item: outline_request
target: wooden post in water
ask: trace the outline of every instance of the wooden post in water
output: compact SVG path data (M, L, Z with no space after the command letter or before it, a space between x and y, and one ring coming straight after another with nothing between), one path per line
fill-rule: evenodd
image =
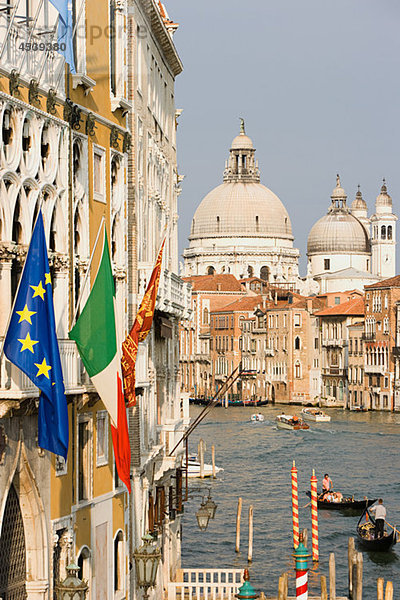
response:
M393 585L391 581L388 581L386 585L385 596L385 600L393 600Z
M204 480L204 440L200 438L198 446L198 451L200 466L200 478Z
M363 577L363 556L361 552L357 552L356 557L356 570L357 586L356 591L355 600L362 600Z
M354 538L350 537L348 541L348 586L349 598L352 600L353 598L353 574L352 570L353 564L353 556L355 552L355 542Z
M216 476L215 459L215 447L213 444L211 448L212 458L212 476L215 480Z
M336 578L335 559L335 555L334 553L330 553L329 560L329 588L330 600L336 600Z
M241 515L242 503L242 499L240 496L238 499L237 513L236 522L236 539L235 552L239 554L240 548L240 527Z
M253 507L254 506L250 505L249 510L249 521L248 530L249 534L248 551L248 563L252 562L253 548Z
M378 578L377 583L377 600L384 600L384 579L382 578Z
M321 585L321 600L328 600L326 576L322 575L321 575L320 579Z
M302 530L303 536L303 543L305 547L308 547L308 532L307 528L305 528Z
M278 600L287 600L288 582L288 577L286 572L280 576L278 584Z

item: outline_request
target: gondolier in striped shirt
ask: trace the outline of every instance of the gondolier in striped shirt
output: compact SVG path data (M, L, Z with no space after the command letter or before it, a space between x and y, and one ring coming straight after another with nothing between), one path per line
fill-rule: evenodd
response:
M384 536L384 525L386 517L386 509L383 504L383 499L380 498L377 505L370 508L369 511L374 513L375 517L375 537L378 539Z

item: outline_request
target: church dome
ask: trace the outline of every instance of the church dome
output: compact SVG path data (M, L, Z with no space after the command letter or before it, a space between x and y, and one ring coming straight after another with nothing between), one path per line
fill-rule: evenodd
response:
M354 211L367 211L368 209L367 205L365 201L362 196L362 192L360 190L360 186L358 186L358 190L356 194L356 196L351 205L351 210Z
M387 193L387 188L385 179L383 179L383 184L381 188L380 194L377 196L376 203L376 208L381 207L381 208L386 207L392 208L392 200L391 196Z
M366 229L363 225L355 216L351 214L346 204L347 197L343 189L340 184L339 176L337 176L337 184L331 196L332 203L327 215L323 216L312 228L308 237L307 250L307 254L310 255L321 253L370 253L370 245L368 233Z
M201 238L236 237L275 237L293 240L292 229L289 215L280 199L270 190L262 184L253 182L245 183L229 181L220 185L207 194L197 209L193 219L190 240Z

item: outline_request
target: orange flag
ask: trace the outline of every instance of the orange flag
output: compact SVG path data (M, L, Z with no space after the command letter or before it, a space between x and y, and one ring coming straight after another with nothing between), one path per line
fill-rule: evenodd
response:
M136 402L135 391L135 366L138 349L138 343L145 340L151 328L153 320L161 272L162 258L165 241L164 237L152 274L132 328L122 345L122 360L121 360L124 383L125 397L130 407L135 406Z

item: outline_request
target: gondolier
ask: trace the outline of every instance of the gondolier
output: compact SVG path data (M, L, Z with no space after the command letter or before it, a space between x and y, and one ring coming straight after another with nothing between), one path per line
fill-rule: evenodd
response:
M374 513L375 517L375 537L378 539L384 536L384 525L386 517L386 509L383 504L383 499L380 498L377 505L370 508L369 511Z
M322 482L322 496L323 496L330 491L332 491L333 487L333 483L331 479L327 473L326 473Z

